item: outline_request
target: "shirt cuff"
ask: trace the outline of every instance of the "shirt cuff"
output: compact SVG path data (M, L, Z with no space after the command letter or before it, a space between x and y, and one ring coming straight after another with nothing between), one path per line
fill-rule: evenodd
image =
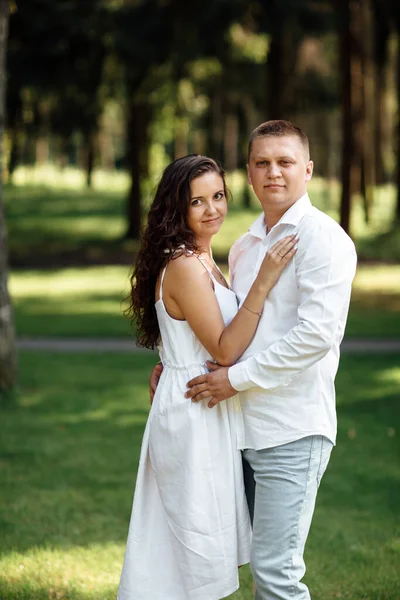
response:
M253 386L249 378L245 364L244 363L239 363L229 367L228 372L228 378L231 386L237 391L243 391Z

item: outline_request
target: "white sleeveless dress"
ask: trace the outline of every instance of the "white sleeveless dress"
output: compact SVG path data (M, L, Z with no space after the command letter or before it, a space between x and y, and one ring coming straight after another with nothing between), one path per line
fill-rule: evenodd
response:
M161 276L160 296L156 308L162 341L161 358L164 367L149 415L143 439L124 563L119 588L117 600L218 600L231 594L239 587L237 566L249 562L251 530L243 483L241 455L236 442L237 427L242 427L241 409L237 397L222 402L212 409L207 407L208 399L195 403L184 397L187 381L208 371L204 363L212 357L194 335L187 322L174 319L168 315L162 299L162 286L165 273L165 268ZM237 313L237 301L234 292L218 283L207 268L214 284L215 292L226 326Z

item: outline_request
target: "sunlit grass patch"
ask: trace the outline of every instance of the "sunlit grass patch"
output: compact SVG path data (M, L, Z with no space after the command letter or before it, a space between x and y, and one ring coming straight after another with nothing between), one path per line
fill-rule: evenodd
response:
M51 270L15 271L10 277L10 287L15 307L17 331L19 335L40 336L60 336L79 337L126 336L131 334L130 323L122 316L127 304L125 300L129 292L129 284L130 266L109 266L105 267L72 268L60 270ZM359 265L353 288L353 293L347 329L347 336L379 337L400 337L400 265ZM222 265L227 275L227 266Z
M400 337L400 265L359 265L354 282L348 324L346 331L347 335L373 337Z
M0 598L10 600L114 600L122 564L142 434L149 409L147 377L156 358L151 356L89 354L59 355L23 352L21 356L21 395L16 405L1 408L2 433L0 439L0 520L1 536L0 569ZM306 552L307 569L306 580L314 600L399 600L400 584L397 574L400 548L398 516L400 471L398 462L400 409L398 394L400 387L400 356L343 356L337 380L339 426L338 443L321 486L314 520ZM249 567L240 570L242 586L231 600L252 600Z
M16 327L18 335L37 336L97 337L108 336L129 336L132 332L129 321L123 314L128 305L126 299L129 293L129 283L130 267L111 267L74 268L50 271L26 271L14 273L10 279L10 288L14 299L16 318Z
M85 188L86 184L86 176L85 172L77 168L68 166L61 168L51 163L40 166L19 166L15 171L13 175L13 183L17 186L22 187L35 185L36 186L45 186L54 189L66 188L73 190L81 190ZM92 184L94 189L101 190L116 190L124 192L128 189L129 183L129 177L126 172L118 171L109 172L96 168L93 172L93 179Z
M5 558L0 559L0 593L2 598L34 600L41 598L59 600L74 598L93 600L110 598L115 598L115 592L116 574L121 567L121 556L123 556L123 544L107 543L100 543L85 547L74 546L63 548L34 548L24 553L12 552ZM99 562L108 567L103 570L98 569ZM7 573L6 577L1 573Z

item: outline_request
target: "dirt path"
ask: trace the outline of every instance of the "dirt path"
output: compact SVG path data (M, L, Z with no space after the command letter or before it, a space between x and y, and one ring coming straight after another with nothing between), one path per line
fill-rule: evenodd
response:
M17 345L19 349L24 350L41 351L64 352L114 352L151 353L152 351L145 349L136 347L134 338L43 338L28 338L24 337L17 340ZM376 339L346 338L341 345L341 352L346 353L360 354L367 353L400 353L400 338L388 339Z

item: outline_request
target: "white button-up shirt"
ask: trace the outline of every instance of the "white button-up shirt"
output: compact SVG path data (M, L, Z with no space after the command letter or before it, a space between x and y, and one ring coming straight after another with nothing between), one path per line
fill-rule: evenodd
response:
M348 312L352 283L356 268L356 252L352 240L334 220L314 207L306 194L290 207L277 224L267 233L263 214L253 223L248 232L236 241L231 250L229 258L231 284L242 304L257 274L266 251L282 237L295 233L299 236L298 250L267 297L258 328L252 341L236 365L229 368L228 375L231 385L238 390L243 412L244 426L237 431L239 448L260 449L282 445L310 435L324 435L334 443L336 439L336 418L334 381L339 361L339 346L343 336Z

